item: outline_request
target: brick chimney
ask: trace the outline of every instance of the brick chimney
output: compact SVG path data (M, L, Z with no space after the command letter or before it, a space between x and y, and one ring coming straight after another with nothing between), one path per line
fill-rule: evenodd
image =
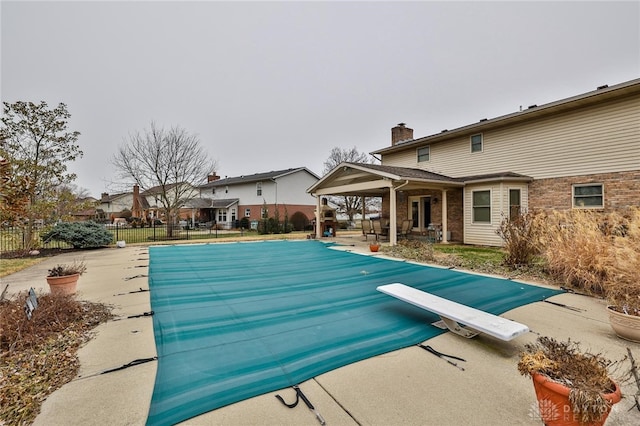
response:
M109 194L105 192L101 194L101 202L106 202L104 203L108 202L109 198Z
M392 133L392 146L400 142L414 139L413 138L413 129L406 127L406 123L400 123L391 129Z
M207 183L212 182L220 179L220 175L219 177L216 172L214 172L207 176Z

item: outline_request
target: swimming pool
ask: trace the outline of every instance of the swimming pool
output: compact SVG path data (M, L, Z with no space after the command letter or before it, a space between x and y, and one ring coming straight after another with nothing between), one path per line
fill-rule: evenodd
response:
M377 292L377 285L400 282L498 315L516 307L556 295L558 291L509 281L331 249L327 244L314 240L303 241L272 241L244 243L164 246L150 247L149 280L158 363L156 379L147 425L173 424L237 401L297 384L323 373L360 360L421 342L444 332L429 324L439 319L435 315Z

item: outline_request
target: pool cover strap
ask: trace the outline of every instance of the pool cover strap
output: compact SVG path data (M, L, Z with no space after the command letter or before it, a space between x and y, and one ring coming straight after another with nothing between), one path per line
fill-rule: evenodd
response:
M153 356L155 357L143 358L134 360L130 362L119 367L118 367L103 371L103 372L99 374L105 374L113 372L118 371L134 366L138 365L157 360L157 356Z
M466 362L466 360L462 358L451 355L448 355L440 352L434 349L430 346L421 344L418 344L418 346L427 351L433 354L446 361L450 364L458 368L463 371L465 370L464 368L460 366L456 363L446 358L449 358L461 361Z
M286 403L283 398L279 394L274 396L283 404L289 408L293 408L297 406L300 399L302 399L309 409L311 411L312 411L322 426L326 424L324 419L321 415L315 408L297 385L294 385L293 388L296 392L296 399L294 403L290 404Z

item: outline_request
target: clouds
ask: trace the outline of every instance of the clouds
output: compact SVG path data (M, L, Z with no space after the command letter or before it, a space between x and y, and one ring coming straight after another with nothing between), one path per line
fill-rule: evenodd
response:
M79 142L86 156L71 167L79 174L78 184L96 195L107 189L114 172L108 160L129 133L148 127L152 120L167 127L177 124L198 136L220 165L219 174L231 176L304 165L319 174L333 146L353 147L368 152L390 144L390 128L403 120L421 136L514 111L521 105L541 104L640 76L640 7L638 3L596 2L499 2L495 3L471 2L275 2L2 2L2 101L46 99L51 105L66 102L72 115L71 128L83 132Z

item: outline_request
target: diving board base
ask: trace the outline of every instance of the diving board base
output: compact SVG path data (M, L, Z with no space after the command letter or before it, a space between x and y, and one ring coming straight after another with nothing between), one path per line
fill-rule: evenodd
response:
M447 329L456 334L466 338L472 338L481 333L480 332L471 328L472 327L466 327L461 325L456 321L445 317L441 315L441 319Z
M376 287L381 292L418 307L432 312L440 316L443 324L452 332L467 338L471 338L482 332L502 340L509 341L529 331L528 326L498 316L490 313L443 298L400 283L395 283Z

